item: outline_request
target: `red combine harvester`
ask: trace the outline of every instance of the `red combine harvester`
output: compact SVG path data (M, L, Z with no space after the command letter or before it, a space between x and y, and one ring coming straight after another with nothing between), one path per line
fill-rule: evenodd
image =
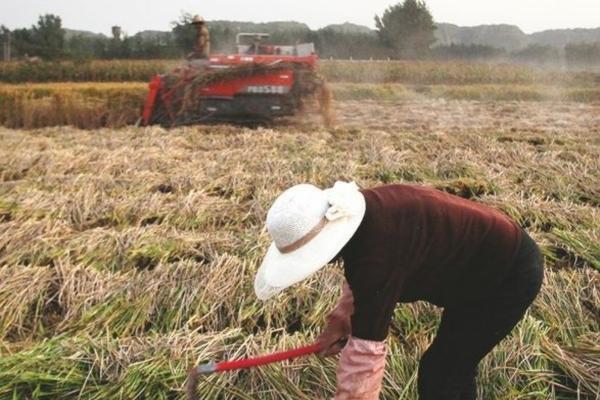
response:
M262 40L268 38L268 34L243 34L237 34L237 55L211 55L208 60L196 60L167 74L155 76L150 83L150 89L143 112L142 121L143 125L160 124L167 127L212 122L259 123L271 122L275 117L292 116L303 107L303 99L313 96L319 103L324 115L329 108L330 94L323 80L316 72L318 59L312 43L289 46L263 45ZM243 44L250 39L252 43Z

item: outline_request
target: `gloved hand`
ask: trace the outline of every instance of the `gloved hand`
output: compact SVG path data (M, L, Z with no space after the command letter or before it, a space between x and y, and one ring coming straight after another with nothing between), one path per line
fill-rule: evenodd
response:
M347 321L340 319L330 317L327 325L316 341L321 345L322 350L318 354L323 357L333 356L339 353L345 345L348 338L351 332L349 317Z
M321 344L322 348L318 355L325 357L334 355L340 352L345 345L351 333L351 317L354 311L353 302L353 298L351 290L347 282L344 282L342 293L337 305L327 318L327 323L325 328L317 340L317 343Z

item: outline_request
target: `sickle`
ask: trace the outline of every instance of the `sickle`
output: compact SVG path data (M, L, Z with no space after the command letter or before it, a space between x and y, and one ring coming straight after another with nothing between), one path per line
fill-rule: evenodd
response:
M281 361L293 359L299 357L317 353L322 349L320 344L317 343L294 349L251 358L247 358L238 360L222 361L217 363L211 362L194 367L189 371L186 392L189 400L197 400L198 398L196 393L198 377L201 375L234 370L250 368L269 364Z

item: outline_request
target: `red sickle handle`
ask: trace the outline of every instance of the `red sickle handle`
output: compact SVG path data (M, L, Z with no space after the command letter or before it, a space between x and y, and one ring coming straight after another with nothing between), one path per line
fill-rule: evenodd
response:
M295 358L316 353L321 350L321 345L316 343L314 344L290 350L257 357L230 361L224 361L217 363L210 363L201 365L195 368L199 374L208 374L216 372L220 372L241 369L245 369L268 364L276 362Z

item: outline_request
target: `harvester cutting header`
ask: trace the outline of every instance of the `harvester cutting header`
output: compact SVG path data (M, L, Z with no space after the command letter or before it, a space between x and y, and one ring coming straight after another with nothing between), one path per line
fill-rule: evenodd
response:
M201 18L195 17L197 32L196 48L192 54L199 58L191 60L187 64L165 74L155 76L150 83L150 89L143 112L143 125L159 124L169 127L212 122L255 123L268 123L278 117L291 116L304 109L307 103L316 103L327 125L331 122L330 110L331 96L323 78L317 73L318 60L313 43L289 45L275 45L266 43L269 37L267 33L241 33L236 36L237 54L208 54L208 33Z

